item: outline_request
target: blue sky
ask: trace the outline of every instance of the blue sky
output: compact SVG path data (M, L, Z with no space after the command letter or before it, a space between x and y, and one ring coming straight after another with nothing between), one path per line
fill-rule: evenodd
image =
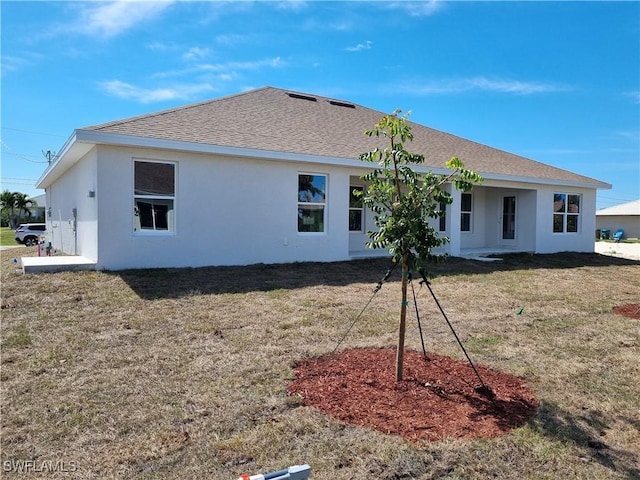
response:
M320 1L268 2L145 2L125 1L91 2L1 1L2 52L1 122L2 188L37 195L34 185L46 167L45 151L57 152L76 128L224 96L268 85L347 100L388 113L398 108L412 112L412 121L613 184L613 189L598 192L598 209L640 198L640 2L324 2Z

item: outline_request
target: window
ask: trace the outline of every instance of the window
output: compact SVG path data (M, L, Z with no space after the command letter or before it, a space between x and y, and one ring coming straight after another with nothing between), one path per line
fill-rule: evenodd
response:
M134 231L153 232L153 231L174 232L175 169L176 165L172 163L166 163L147 161L134 161Z
M581 197L580 195L561 193L554 193L553 233L577 233L578 229L580 209Z
M461 231L466 232L470 232L472 224L472 193L461 193L461 212L460 227Z
M321 233L325 231L326 182L327 184L327 175L307 174L299 174L298 179L298 232L308 232Z
M439 218L439 231L441 232L445 232L446 230L446 215L447 203L443 202L439 202L439 209L440 213Z
M363 199L364 187L360 186L350 186L349 197L349 231L354 232L363 232ZM360 192L360 195L355 195L354 191Z

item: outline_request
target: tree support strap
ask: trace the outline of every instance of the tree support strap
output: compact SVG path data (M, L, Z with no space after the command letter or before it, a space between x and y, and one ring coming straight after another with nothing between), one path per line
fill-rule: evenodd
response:
M408 279L411 286L414 303L415 311L421 342L423 352L425 360L428 360L426 352L425 344L423 334L423 330L422 330L420 317L417 303L417 299L415 289L412 280L412 275L410 271L408 274Z
M384 283L388 280L394 269L397 264L398 263L394 263L387 271L383 278L378 282L376 286L373 290L372 294L368 301L364 306L359 313L352 322L348 329L343 336L339 341L334 349L333 353L335 353L339 347L346 338L356 323L360 318L373 299L382 287Z
M424 270L420 268L419 272L423 279L422 283L426 284L427 287L450 329L476 375L481 383L481 387L477 388L476 391L490 398L496 397L494 393L484 382L479 373L468 354L452 325L440 304L432 289L429 281Z

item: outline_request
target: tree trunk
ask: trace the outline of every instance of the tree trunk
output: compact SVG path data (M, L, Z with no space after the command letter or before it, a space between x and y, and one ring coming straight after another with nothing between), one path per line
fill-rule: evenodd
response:
M398 333L398 341L396 361L396 381L403 381L403 368L404 348L406 324L407 299L408 267L405 255L403 256L402 261L402 297L400 319Z

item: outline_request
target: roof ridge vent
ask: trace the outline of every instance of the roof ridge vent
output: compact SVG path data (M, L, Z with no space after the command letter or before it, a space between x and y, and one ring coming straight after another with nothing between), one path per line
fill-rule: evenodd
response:
M317 101L317 98L312 96L295 93L289 92L286 94L292 98L294 98L301 99L311 101Z
M329 103L333 105L338 106L349 108L355 108L355 105L351 103L344 102L333 100L329 100Z

